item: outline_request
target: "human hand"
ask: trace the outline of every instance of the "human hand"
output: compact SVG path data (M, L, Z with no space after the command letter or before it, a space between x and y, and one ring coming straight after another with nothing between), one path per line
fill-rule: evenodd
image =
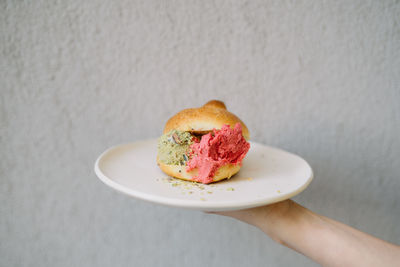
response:
M292 217L295 209L298 208L297 206L301 207L291 200L284 200L284 201L264 206L253 208L241 210L230 211L212 212L208 212L208 213L221 215L231 217L240 220L244 222L255 226L270 236L271 238L280 243L282 242L279 237L279 222L285 220L283 218Z

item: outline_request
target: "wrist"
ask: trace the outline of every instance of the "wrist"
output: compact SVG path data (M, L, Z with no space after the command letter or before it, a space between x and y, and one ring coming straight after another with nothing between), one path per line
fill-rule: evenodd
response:
M296 234L297 229L301 227L307 209L299 205L293 201L289 199L281 202L266 206L263 212L255 225L269 236L275 241L279 243L287 245L287 241L288 235L292 235Z

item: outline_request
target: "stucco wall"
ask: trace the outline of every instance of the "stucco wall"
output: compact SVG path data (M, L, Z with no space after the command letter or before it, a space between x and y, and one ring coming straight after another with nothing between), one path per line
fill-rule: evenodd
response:
M295 199L310 209L392 242L400 243L400 54L400 5L398 1L89 1L0 1L0 8L0 241L0 266L314 266L307 258L275 243L256 229L228 218L154 205L127 197L104 186L94 175L93 164L98 154L111 145L158 136L168 116L183 108L201 105L209 99L221 99L246 122L255 141L285 149L305 157L314 169L316 176L310 187Z

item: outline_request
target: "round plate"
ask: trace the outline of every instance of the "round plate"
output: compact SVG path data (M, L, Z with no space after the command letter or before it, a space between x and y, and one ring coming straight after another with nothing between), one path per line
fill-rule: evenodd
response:
M243 209L269 204L290 198L300 193L306 188L313 178L313 171L307 162L298 156L282 150L270 147L250 141L251 147L242 163L242 167L239 173L229 179L207 185L193 182L189 182L169 177L160 170L156 163L157 145L157 139L115 146L109 149L100 155L95 164L95 171L98 177L107 185L121 192L133 197L165 205L208 211L217 211Z

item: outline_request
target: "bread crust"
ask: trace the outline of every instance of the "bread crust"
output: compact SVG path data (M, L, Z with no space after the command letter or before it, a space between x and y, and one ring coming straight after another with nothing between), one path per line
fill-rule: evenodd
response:
M211 131L214 129L221 129L224 124L228 124L232 127L234 127L236 123L240 123L242 127L242 133L245 139L248 140L250 139L250 134L248 129L246 125L235 115L227 110L225 104L221 101L215 100L211 100L201 107L197 108L193 108L185 109L179 112L169 119L166 124L163 133L167 133L172 130L177 130L203 134Z
M197 168L189 172L186 171L187 166L179 165L168 165L158 160L158 157L157 159L157 163L161 170L168 175L176 178L189 181L193 181L192 177L198 176L197 175ZM228 164L223 166L222 166L218 169L213 178L213 182L217 182L224 179L229 179L239 171L241 167L240 164L235 165L233 164Z
M250 137L250 133L246 125L235 115L227 110L225 104L221 101L215 100L211 100L201 107L197 108L191 108L180 111L168 120L163 131L164 135L172 130L186 131L198 135L202 135L212 131L214 129L221 129L223 125L227 124L234 128L237 122L241 124L243 137L248 141ZM187 166L177 165L168 165L160 161L157 156L157 163L161 170L168 175L182 180L193 181L193 177L197 176L198 172L197 167L190 172L186 171ZM213 182L217 182L224 179L228 179L237 173L241 168L240 164L228 164L219 167L213 177Z

